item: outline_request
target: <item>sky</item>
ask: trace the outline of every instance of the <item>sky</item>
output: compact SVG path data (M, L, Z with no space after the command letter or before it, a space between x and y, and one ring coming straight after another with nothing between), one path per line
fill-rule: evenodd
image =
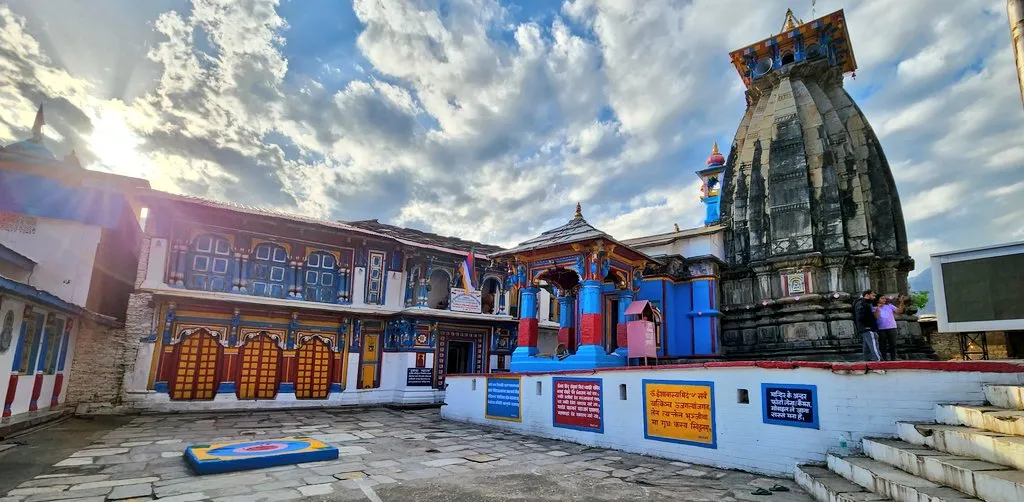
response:
M621 239L701 225L704 217L697 176L715 140L727 149L745 109L743 86L727 54L779 32L788 6L804 21L845 7L858 70L843 83L877 132L897 182L917 270L926 269L928 253L1024 239L1024 111L1017 82L1003 0L828 0L812 1L627 0L351 0L0 0L0 144L28 137L38 103L45 103L47 145L60 157L74 149L86 168L146 178L154 188L332 219L370 219L509 247L570 219L578 200L591 224Z

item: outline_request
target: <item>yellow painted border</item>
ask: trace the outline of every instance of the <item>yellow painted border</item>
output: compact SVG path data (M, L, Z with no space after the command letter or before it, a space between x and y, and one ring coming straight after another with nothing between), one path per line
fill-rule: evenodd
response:
M282 242L269 239L256 238L252 238L250 242L251 244L250 249L251 259L255 259L255 249L258 245L266 243L279 246L285 249L287 255L286 258L291 258L292 256L291 244L287 242Z

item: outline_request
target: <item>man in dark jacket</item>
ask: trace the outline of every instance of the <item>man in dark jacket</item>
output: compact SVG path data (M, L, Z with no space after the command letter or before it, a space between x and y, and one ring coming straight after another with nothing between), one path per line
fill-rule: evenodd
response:
M882 359L879 348L877 330L877 321L873 311L876 295L872 290L865 290L860 298L853 303L853 318L856 331L862 338L862 350L864 361L878 361Z

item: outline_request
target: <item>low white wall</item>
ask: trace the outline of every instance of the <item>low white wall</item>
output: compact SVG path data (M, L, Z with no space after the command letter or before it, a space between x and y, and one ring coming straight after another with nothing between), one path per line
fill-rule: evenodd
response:
M776 475L792 475L797 464L824 460L827 451L838 446L841 437L853 442L869 436L896 436L896 421L933 421L935 403L983 403L982 384L1023 384L1024 374L1017 372L946 371L898 369L855 371L821 368L770 369L749 366L617 370L552 374L524 374L521 378L521 422L485 418L487 376L448 376L445 403L441 412L443 418L492 426L500 429L713 466ZM642 383L643 379L713 382L715 447L702 447L645 438L645 402ZM600 379L602 383L603 433L553 427L552 377ZM761 383L816 385L819 429L768 424L764 422ZM747 390L748 404L738 403L740 390ZM620 384L625 386L625 399L621 399Z

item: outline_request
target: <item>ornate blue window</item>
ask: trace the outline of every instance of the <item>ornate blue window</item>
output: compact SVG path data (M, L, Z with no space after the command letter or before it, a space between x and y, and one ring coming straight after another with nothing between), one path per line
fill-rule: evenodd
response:
M305 270L305 285L304 294L306 300L328 303L334 303L337 299L337 262L335 256L322 250L308 254Z
M253 251L251 280L250 281L250 291L252 295L280 298L284 298L288 291L287 282L287 273L289 266L286 249L278 245L269 243L263 243L256 246Z
M207 234L196 237L193 242L190 256L188 289L222 292L226 292L231 285L230 276L231 246L228 240L219 236Z

